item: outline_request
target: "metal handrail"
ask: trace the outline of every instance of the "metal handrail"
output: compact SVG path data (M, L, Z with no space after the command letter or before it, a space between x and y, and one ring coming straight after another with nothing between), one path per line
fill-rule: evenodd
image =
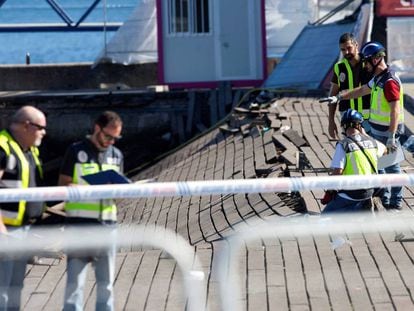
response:
M163 250L176 261L183 276L184 288L187 300L187 310L192 311L208 310L206 306L206 296L207 290L205 274L201 269L202 265L193 247L182 237L176 233L166 228L154 226L131 225L125 226L119 225L117 229L100 225L94 226L68 226L63 228L50 226L34 226L29 229L22 227L1 236L0 243L0 255L17 257L46 252L76 252L87 256L111 247L115 246L119 249L134 249L138 246L148 247Z
M347 6L356 0L348 0L336 7L325 15L313 23L310 24L313 25L320 25L324 23L327 20L342 10Z
M101 23L82 23L91 13L102 0L94 0L92 4L90 5L76 22L72 18L60 4L54 0L45 0L58 15L63 22L63 24L55 23L38 23L0 24L0 32L29 32L38 31L42 32L51 31L53 32L60 31L114 31L118 30L123 23L107 23L106 21ZM0 9L3 4L8 0L0 0Z

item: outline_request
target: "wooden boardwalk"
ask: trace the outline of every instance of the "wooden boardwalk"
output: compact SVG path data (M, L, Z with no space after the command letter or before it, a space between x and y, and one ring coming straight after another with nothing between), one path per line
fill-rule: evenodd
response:
M414 310L414 242L395 242L393 234L373 234L348 235L352 243L332 251L329 237L301 237L262 239L246 243L239 256L239 274L242 291L242 305L244 310ZM327 175L336 142L329 139L327 132L327 107L314 98L289 96L276 100L277 106L251 113L240 110L234 112L227 122L192 141L134 176L133 180L154 179L159 182L180 181ZM175 231L193 246L201 262L201 267L194 267L205 271L207 304L208 310L224 310L219 298L218 251L229 246L226 238L233 234L236 228L255 226L266 219L278 217L292 217L304 214L318 214L323 207L320 203L323 190L294 193L249 194L127 199L119 201L119 221L123 224L157 225ZM183 278L176 261L161 250L148 248L122 249L118 254L115 287L117 310L185 310L186 301L184 295ZM59 310L62 306L65 277L65 260L44 259L44 265L29 266L22 299L26 310ZM91 271L85 290L85 310L94 310L95 277ZM414 189L405 188L404 210L411 209L414 202ZM413 157L407 153L407 160L402 163L405 172L412 173ZM297 152L301 152L307 157L299 169L296 162ZM406 120L408 127L414 128L413 116L407 113Z

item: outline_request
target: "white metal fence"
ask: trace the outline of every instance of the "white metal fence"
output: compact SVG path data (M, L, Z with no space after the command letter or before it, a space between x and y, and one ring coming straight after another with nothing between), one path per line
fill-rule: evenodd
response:
M295 178L275 178L243 180L227 180L180 182L80 187L52 187L21 189L0 189L0 202L62 200L146 197L248 193L282 192L321 189L355 189L384 186L414 185L414 174L387 175L371 176L330 176ZM246 242L269 237L283 238L287 236L332 235L359 232L392 232L413 231L414 214L401 212L393 216L368 214L328 217L305 217L282 218L276 221L262 221L257 225L251 224L248 229L238 230L237 226L234 233L227 240L230 247L221 249L217 254L219 258L220 294L223 310L240 310L240 283L237 276L238 267L237 260L240 249ZM202 267L193 246L174 232L154 226L119 226L116 241L118 247L127 248L138 246L149 246L165 250L176 260L184 276L186 296L188 300L188 310L202 310L206 308L206 279L202 271L193 270L193 267ZM93 250L105 247L113 241L101 238L103 228L84 227L68 232L61 228L48 227L41 229L35 228L24 239L13 233L0 239L0 254L18 254L23 251L33 253L57 244L66 250Z

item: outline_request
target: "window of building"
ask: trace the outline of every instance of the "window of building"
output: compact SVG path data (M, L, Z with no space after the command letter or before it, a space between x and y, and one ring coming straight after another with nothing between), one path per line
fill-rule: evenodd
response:
M210 27L209 0L169 0L169 33L172 34L184 33L193 34L210 33Z

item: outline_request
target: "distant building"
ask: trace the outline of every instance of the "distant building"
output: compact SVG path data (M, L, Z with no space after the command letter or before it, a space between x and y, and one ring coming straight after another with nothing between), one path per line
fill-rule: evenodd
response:
M410 0L378 0L376 14L386 18L387 38L387 61L395 70L399 72L402 79L414 79L414 1Z

